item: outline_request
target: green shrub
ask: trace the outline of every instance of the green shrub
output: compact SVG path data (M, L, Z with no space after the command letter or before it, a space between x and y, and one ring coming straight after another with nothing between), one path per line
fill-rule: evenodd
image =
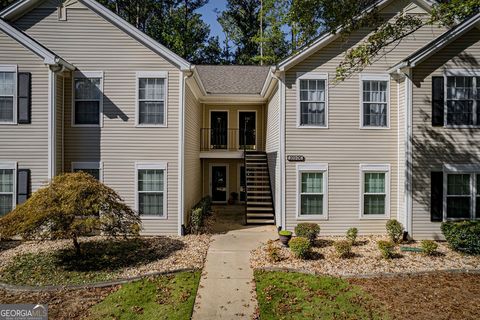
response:
M287 230L282 230L277 233L281 236L291 236L292 234L292 232Z
M421 243L421 247L423 251L424 254L430 256L435 254L437 249L438 249L438 244L431 240L422 240Z
M335 249L337 253L340 258L347 258L352 256L352 251L351 253L352 246L352 242L349 240L339 240L341 241L336 241L334 244Z
M204 216L203 215L203 210L200 206L196 208L192 209L191 213L190 226L190 232L193 234L198 234L201 232L203 225Z
M354 227L348 229L346 234L346 238L350 241L351 245L353 245L355 244L358 233L358 229Z
M278 262L282 260L281 254L280 252L280 248L274 245L274 241L270 240L271 241L268 241L266 250L268 259L271 262Z
M391 241L395 243L399 243L403 236L403 227L401 223L394 219L392 219L387 221L386 226L387 233Z
M289 242L289 246L295 257L302 259L306 259L308 256L310 252L311 247L311 243L310 240L304 237L294 237L296 238L292 238Z
M380 240L381 241L377 241L377 245L380 251L383 258L388 259L392 259L395 255L394 248L395 250L395 245L394 243L390 241L386 241Z
M205 197L201 199L203 200L200 201L198 206L199 206L202 208L204 217L210 216L212 211L212 204L210 195Z
M299 223L295 228L295 233L297 237L302 237L306 238L310 241L311 245L320 233L320 227L318 224L312 223Z
M442 232L450 246L453 250L464 252L468 254L480 254L480 221L462 221L460 222L446 222L442 223L441 228Z

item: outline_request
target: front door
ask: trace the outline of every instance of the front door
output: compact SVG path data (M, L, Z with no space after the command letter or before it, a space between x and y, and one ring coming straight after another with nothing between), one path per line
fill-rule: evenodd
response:
M227 166L223 165L211 165L211 194L213 202L227 202Z
M211 130L210 135L211 149L227 149L228 133L228 112L222 111L211 111Z
M239 145L241 150L245 148L251 150L256 150L256 112L239 112Z

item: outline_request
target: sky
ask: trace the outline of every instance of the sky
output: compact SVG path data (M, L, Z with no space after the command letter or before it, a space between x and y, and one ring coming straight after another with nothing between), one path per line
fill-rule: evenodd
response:
M225 38L220 25L217 21L217 14L215 13L216 9L219 11L223 11L226 6L226 0L210 0L207 4L198 10L199 13L202 14L204 21L210 25L211 31L211 36L219 36L221 43L224 39Z

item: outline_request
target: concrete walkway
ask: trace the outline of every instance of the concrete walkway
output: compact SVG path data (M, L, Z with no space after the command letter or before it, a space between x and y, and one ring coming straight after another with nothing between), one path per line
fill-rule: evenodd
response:
M258 226L229 231L224 234L215 235L208 251L205 265L196 299L193 316L193 320L218 319L251 319L256 309L256 302L253 278L253 271L250 267L249 259L251 250L270 239L276 239L276 230L274 226Z

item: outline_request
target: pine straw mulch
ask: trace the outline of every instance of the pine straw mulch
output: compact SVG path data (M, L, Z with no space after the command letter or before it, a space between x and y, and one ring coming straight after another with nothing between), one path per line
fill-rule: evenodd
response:
M480 309L480 274L440 273L421 275L408 275L390 277L358 278L347 279L351 283L361 287L375 298L382 302L393 319L404 320L414 319L419 320L454 320L479 319Z
M0 304L16 304L20 303L43 304L48 304L49 319L64 320L81 319L86 314L88 309L92 306L103 300L109 294L118 289L118 285L113 287L99 288L93 288L74 290L64 290L45 292L9 292L0 289Z
M302 260L294 258L289 248L282 247L279 241L272 241L256 249L251 252L251 264L254 269L271 268L281 268L301 270L317 274L337 276L362 275L385 273L409 273L457 269L468 270L480 270L480 256L469 256L452 251L445 242L438 242L438 253L434 256L428 256L415 252L401 252L397 246L397 258L389 260L381 258L376 242L380 240L388 240L382 236L366 236L357 238L357 243L352 249L354 257L343 259L338 257L333 244L336 241L345 239L341 237L320 237L313 248L310 259ZM279 254L281 261L275 262L270 260L268 252L269 246L275 248ZM408 244L403 244L400 246L419 247L421 243L416 242Z

